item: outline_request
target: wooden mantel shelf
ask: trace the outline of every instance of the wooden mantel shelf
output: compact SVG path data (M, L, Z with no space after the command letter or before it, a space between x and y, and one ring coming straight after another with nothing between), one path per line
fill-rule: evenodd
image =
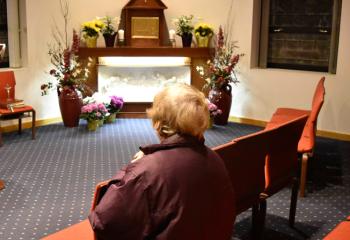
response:
M196 58L210 58L213 49L209 48L179 48L165 47L149 48L127 47L120 47L108 48L103 47L99 48L79 48L78 56L83 57L96 57L119 56L138 56L142 57L149 56L167 56L165 57L178 56Z

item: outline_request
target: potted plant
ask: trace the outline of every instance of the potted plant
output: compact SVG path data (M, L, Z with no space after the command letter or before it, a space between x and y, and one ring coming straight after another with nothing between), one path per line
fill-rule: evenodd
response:
M97 41L98 36L101 31L105 26L106 25L102 21L98 19L94 19L94 20L86 22L82 24L82 29L83 37L85 40L86 46L91 48L96 47Z
M189 47L191 46L192 38L192 32L194 28L192 21L193 21L193 15L188 16L182 15L182 16L178 18L173 21L176 28L176 34L180 36L181 36L182 40L183 47Z
M110 101L107 105L106 103L105 105L109 113L109 116L107 116L106 121L108 123L112 123L114 122L116 118L116 114L122 109L124 102L122 97L114 96L110 96Z
M95 131L100 124L100 122L104 120L105 117L108 112L104 104L102 103L91 102L87 102L86 104L82 106L81 111L81 115L79 116L83 119L87 120L87 126L88 130L93 131Z
M64 126L69 127L76 127L79 123L79 117L82 104L82 95L89 94L90 90L87 86L86 83L89 73L89 68L93 59L89 58L88 63L85 65L80 62L77 54L79 47L79 37L76 31L73 29L72 42L70 45L67 27L68 23L69 10L67 2L61 2L61 12L65 22L63 32L58 26L54 25L53 38L53 43L49 44L49 49L48 53L53 67L49 70L49 74L55 79L55 83L50 80L46 83L41 85L41 95L43 96L48 94L50 89L56 89L58 94L59 104Z
M209 99L207 99L208 108L209 112L209 118L210 116L209 120L210 119L208 128L212 128L213 126L214 118L218 115L222 114L221 108L220 110L217 106L217 105L209 101Z
M107 47L113 47L114 45L117 32L116 31L116 27L119 23L119 18L117 17L113 18L107 15L108 16L106 16L100 19L103 21L104 25L102 29L101 30L102 34L103 34L106 46Z
M196 68L199 74L206 82L204 88L209 89L209 98L210 102L216 104L218 108L222 110L222 114L215 116L214 120L215 124L222 125L226 125L228 120L229 114L231 108L232 96L231 91L232 89L230 84L239 82L236 76L235 71L236 66L240 58L244 54L238 54L234 51L237 47L234 42L225 40L223 31L220 25L219 31L217 35L217 42L215 48L215 54L213 58L207 62L207 66L205 68L202 66L197 66Z
M205 23L198 23L194 29L194 33L197 41L197 46L200 47L208 47L210 42L211 37L212 37L214 32L212 27Z

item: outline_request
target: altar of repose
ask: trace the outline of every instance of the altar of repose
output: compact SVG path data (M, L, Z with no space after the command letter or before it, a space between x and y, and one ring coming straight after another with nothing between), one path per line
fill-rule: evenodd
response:
M190 84L200 89L204 86L204 81L195 69L200 65L205 65L206 61L210 58L212 49L208 48L184 48L162 47L132 47L98 48L79 48L79 58L83 60L89 57L93 58L93 65L90 69L91 73L87 84L94 91L98 91L104 94L108 94L112 93L125 98L125 104L120 115L122 117L145 117L145 112L146 108L150 107L153 97L158 89L172 83L183 82Z
M201 48L193 47L174 47L181 46L180 42L174 45L174 39L170 40L170 36L165 17L164 11L168 7L160 0L130 0L123 8L121 12L120 23L118 29L123 32L122 44L116 44L115 47L80 48L78 53L81 60L86 61L89 56L93 59L93 65L90 69L91 73L87 84L93 91L97 91L106 94L117 95L124 98L125 102L120 117L145 117L145 112L146 108L150 107L153 100L153 96L163 87L178 82L184 82L192 85L201 90L205 82L196 71L196 67L200 65L205 65L206 61L210 58L212 49L205 47ZM117 39L119 43L121 39Z

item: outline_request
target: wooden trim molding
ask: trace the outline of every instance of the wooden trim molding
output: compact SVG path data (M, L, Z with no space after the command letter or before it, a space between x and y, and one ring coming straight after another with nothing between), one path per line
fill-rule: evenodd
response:
M50 124L62 122L62 118L60 117L56 117L58 118L43 119L35 121L35 125L36 127L48 125ZM0 127L1 131L4 132L8 132L17 131L18 127L18 126L17 122L16 124L4 126L5 127ZM32 128L32 124L31 121L26 121L28 122L23 122L22 129Z
M317 131L316 135L320 137L324 137L332 139L346 141L350 141L350 134L348 134L336 132L321 130L317 130ZM239 123L247 124L261 127L265 127L267 123L267 121L257 120L256 119L242 118L230 116L229 119L229 121Z
M79 50L78 55L83 58L92 57L120 56L141 57L150 56L154 57L158 56L163 57L174 57L178 56L182 57L201 58L210 58L214 51L214 49L208 48L188 48L156 47L124 47L106 48L102 47L98 48L85 48L81 47Z
M322 137L324 137L332 139L346 141L350 141L350 134L335 132L323 130L317 130L317 136ZM252 125L262 127L266 127L264 126L268 123L265 121L253 119L245 118L230 116L229 119L230 122L234 122L239 123ZM146 118L146 113L141 111L136 111L134 112L121 112L120 115L121 118ZM62 122L62 117L58 117L56 118L38 120L36 121L36 125L37 127ZM1 127L1 132L6 132L17 131L17 129L18 125L16 124L12 125ZM23 123L23 128L31 128L31 121Z

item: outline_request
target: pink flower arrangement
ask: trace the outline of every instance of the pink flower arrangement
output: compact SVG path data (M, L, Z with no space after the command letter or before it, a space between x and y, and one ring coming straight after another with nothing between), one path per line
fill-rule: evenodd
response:
M222 110L220 108L219 110L216 104L215 106L215 104L208 101L208 108L210 116L210 117L214 117L218 115L222 114Z
M81 108L81 113L80 117L83 119L86 119L87 121L96 120L103 120L106 115L108 112L108 111L103 103L98 103L92 102L94 103L88 103Z

